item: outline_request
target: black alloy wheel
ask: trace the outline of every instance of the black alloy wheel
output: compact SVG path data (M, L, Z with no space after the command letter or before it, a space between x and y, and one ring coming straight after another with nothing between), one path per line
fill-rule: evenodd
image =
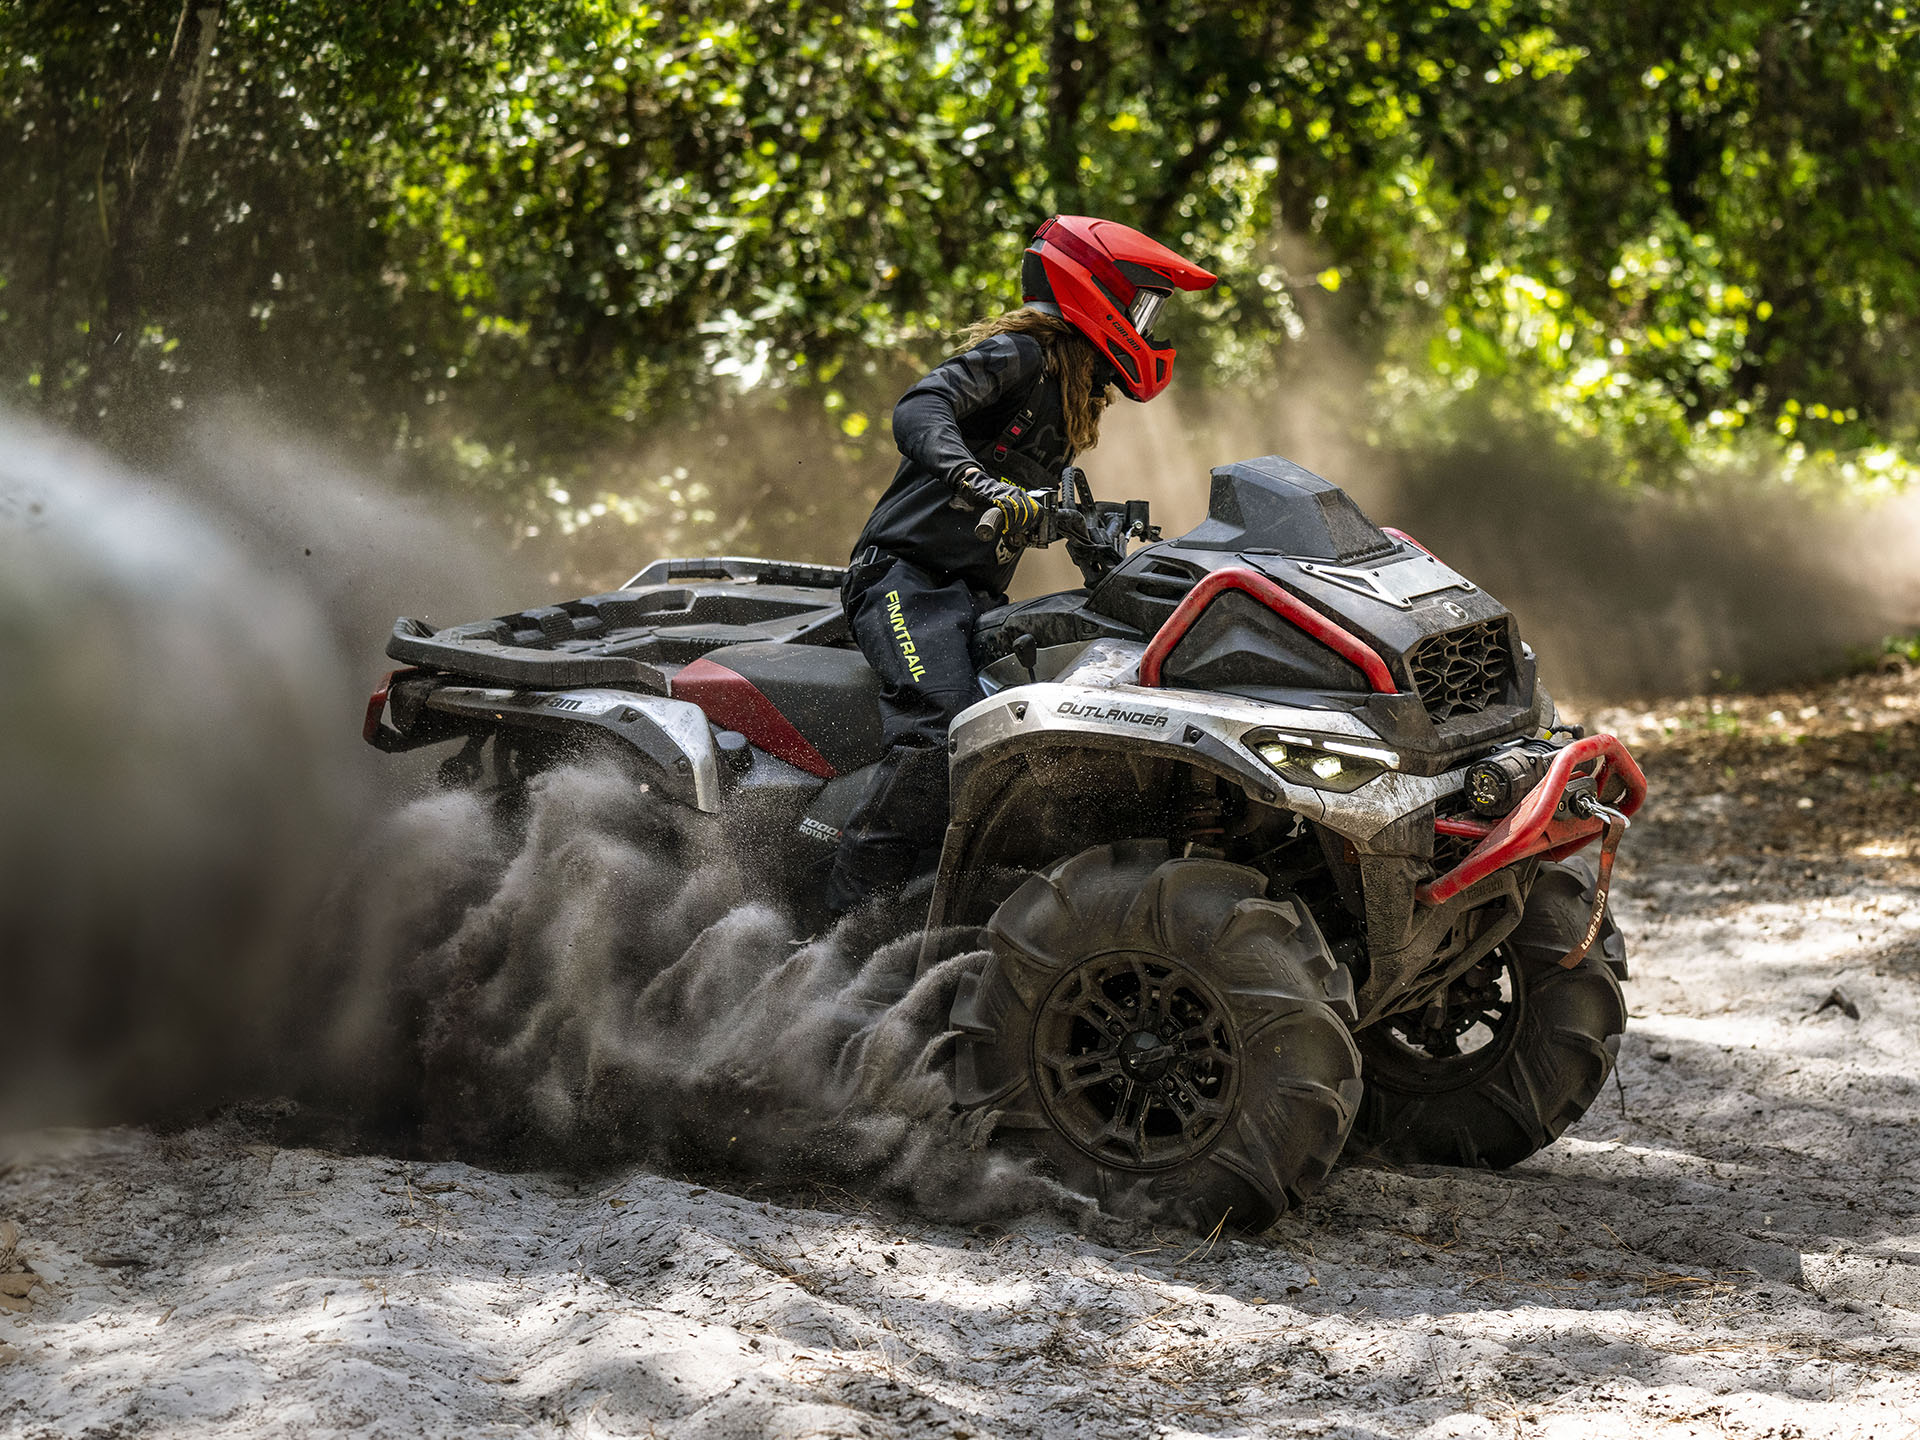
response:
M1147 954L1123 952L1089 960L1065 973L1044 1000L1034 1026L1034 1078L1040 1102L1059 1133L1097 1161L1142 1172L1196 1160L1218 1137L1233 1112L1241 1063L1229 1010L1192 971Z
M1367 1032L1362 1048L1368 1084L1377 1078L1405 1091L1435 1093L1456 1089L1492 1071L1506 1055L1519 1032L1527 996L1518 958L1510 947L1503 945L1449 986L1444 1005L1388 1016Z
M1116 1213L1189 1225L1258 1230L1319 1185L1340 1153L1359 1093L1359 1057L1347 1026L1354 1015L1351 977L1334 959L1305 905L1290 897L1270 897L1260 872L1213 859L1172 857L1164 841L1129 841L1092 848L1027 881L997 908L988 928L992 952L981 970L963 981L953 1008L955 1093L961 1108L993 1114L997 1133L1040 1152L1062 1180Z
M1617 971L1625 969L1625 941L1608 912L1594 948L1571 970L1558 963L1583 934L1591 912L1593 872L1587 861L1577 860L1542 865L1517 928L1486 959L1449 987L1444 1008L1391 1015L1358 1033L1366 1091L1347 1146L1351 1153L1392 1163L1507 1168L1552 1143L1591 1106L1612 1070L1627 1017Z

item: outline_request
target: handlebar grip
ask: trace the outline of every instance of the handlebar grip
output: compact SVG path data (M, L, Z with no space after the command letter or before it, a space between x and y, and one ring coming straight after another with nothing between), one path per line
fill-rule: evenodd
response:
M997 540L1005 529L1007 521L1006 513L996 506L990 506L977 520L974 529L974 535L977 540L984 542Z

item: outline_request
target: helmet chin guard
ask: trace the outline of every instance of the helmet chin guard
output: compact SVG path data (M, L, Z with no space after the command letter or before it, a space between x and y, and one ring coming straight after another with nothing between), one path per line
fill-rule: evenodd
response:
M1112 221L1080 216L1056 216L1041 224L1022 261L1023 295L1028 306L1059 315L1075 328L1111 363L1116 383L1131 400L1147 401L1164 389L1171 377L1175 348L1158 343L1151 334L1152 323L1173 290L1195 291L1210 288L1218 278L1136 230Z

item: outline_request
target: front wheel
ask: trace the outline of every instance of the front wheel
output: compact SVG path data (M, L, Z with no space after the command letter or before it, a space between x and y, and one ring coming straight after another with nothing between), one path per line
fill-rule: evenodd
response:
M1366 1090L1348 1147L1390 1163L1507 1168L1547 1146L1585 1113L1610 1075L1627 1018L1616 968L1625 969L1625 942L1608 912L1595 945L1574 969L1558 964L1583 934L1592 909L1593 873L1585 861L1543 864L1518 926L1487 958L1448 988L1445 1007L1389 1016L1359 1033Z
M1164 841L1097 846L1027 881L997 908L988 927L992 956L955 999L955 1092L962 1109L994 1112L998 1131L1018 1133L1051 1162L1062 1180L1116 1213L1212 1229L1220 1223L1257 1231L1321 1182L1342 1149L1360 1093L1360 1062L1346 1022L1354 1015L1351 977L1333 958L1304 904L1267 897L1267 879L1255 870L1205 858L1172 858Z

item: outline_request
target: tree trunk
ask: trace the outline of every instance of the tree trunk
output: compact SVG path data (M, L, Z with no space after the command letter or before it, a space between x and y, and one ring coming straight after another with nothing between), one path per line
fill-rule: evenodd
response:
M1080 204L1079 159L1081 151L1079 128L1086 90L1084 46L1076 34L1080 0L1054 0L1049 47L1051 89L1046 142L1046 163L1055 212L1076 213Z
M134 357L141 324L151 296L149 262L193 135L193 127L220 19L223 0L184 0L174 40L157 86L147 131L128 169L108 238L104 291L104 314L89 343L89 402L79 418L84 427L97 431L125 428L121 421L138 421L140 379Z
M70 192L67 169L72 123L71 115L63 110L55 122L51 174L53 187L45 271L43 279L40 356L40 403L44 409L53 406L60 376L64 370L64 347L60 344L58 294L62 279Z

